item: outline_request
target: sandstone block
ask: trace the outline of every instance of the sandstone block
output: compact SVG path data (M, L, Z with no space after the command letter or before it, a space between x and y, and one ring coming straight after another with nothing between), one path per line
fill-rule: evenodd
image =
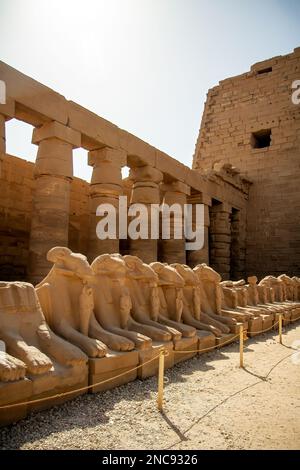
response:
M60 123L56 121L52 121L44 124L40 127L34 129L33 133L32 142L34 144L39 144L42 140L48 139L55 138L72 145L73 149L81 146L81 136L79 132L74 130L69 127L65 126Z

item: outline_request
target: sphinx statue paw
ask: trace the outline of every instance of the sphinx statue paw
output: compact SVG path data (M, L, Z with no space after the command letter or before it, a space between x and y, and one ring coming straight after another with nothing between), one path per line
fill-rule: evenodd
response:
M181 333L183 333L182 336L184 337L191 338L189 337L194 337L196 332L194 328L192 329L186 329Z
M66 341L58 336L49 329L47 325L41 325L37 330L38 336L41 342L42 349L59 363L68 366L73 366L87 361L87 356L79 348L72 344Z
M161 341L166 342L171 340L172 338L172 334L168 332L164 331L161 330L160 332L159 330L153 334L153 339L157 341Z
M105 344L100 341L96 339L89 338L85 338L87 339L84 349L84 350L89 357L91 357L96 358L96 357L100 358L105 356L107 352L107 348Z
M152 344L152 339L151 339L144 335L137 333L136 340L136 345L137 349L142 350L148 349L151 348Z
M43 353L33 346L28 346L24 359L29 373L33 375L38 375L43 374L47 372L51 369L53 365L51 360Z
M6 382L19 380L25 377L26 369L26 365L20 360L11 356L3 351L0 356L0 381Z
M172 337L172 340L179 341L182 337L183 336L181 332L180 332L174 328L170 327L168 327L168 331L169 331Z
M61 364L68 366L73 366L78 365L84 363L86 363L88 359L86 355L83 351L74 345L70 344L71 343L65 344L60 344L58 343L55 345L57 350L59 349L60 354L60 358L56 357L57 361Z
M220 337L224 334L223 331L222 331L218 328L214 327L216 326L210 325L210 330L216 337Z
M119 337L111 339L109 345L109 347L113 350L117 351L121 351L125 352L126 351L130 351L134 349L135 348L135 344L130 340L126 338L119 336Z

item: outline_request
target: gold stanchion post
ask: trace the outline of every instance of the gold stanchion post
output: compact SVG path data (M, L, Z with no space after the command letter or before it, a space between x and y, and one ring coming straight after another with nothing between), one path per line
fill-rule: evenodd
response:
M282 314L279 314L279 341L281 345L282 343Z
M163 407L163 401L164 381L164 359L165 355L164 350L165 349L160 350L159 360L158 379L158 393L157 404L159 411L162 411Z
M240 367L242 368L244 364L243 363L243 357L244 339L244 330L243 325L240 325L240 338L239 342L240 348Z

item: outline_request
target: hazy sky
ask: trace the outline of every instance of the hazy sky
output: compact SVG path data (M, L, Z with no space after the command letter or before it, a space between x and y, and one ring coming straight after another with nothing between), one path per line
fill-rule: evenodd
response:
M248 71L252 63L277 55L289 53L300 44L300 0L82 0L0 0L0 59L14 67L134 134L190 166L192 159L207 90L217 84L219 80ZM37 147L30 144L32 128L13 120L7 124L7 152L34 161ZM76 150L74 154L74 171L77 176L88 178L90 173L86 161L86 151Z

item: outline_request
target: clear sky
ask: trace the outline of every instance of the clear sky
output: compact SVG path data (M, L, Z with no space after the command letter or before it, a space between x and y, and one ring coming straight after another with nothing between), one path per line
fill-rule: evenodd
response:
M0 0L0 59L116 124L171 155L187 165L191 164L207 90L223 79L247 71L253 63L277 55L289 53L300 44L300 0L80 0ZM37 147L30 144L32 128L11 120L7 125L7 152L34 161ZM86 160L86 151L76 150L74 154L74 175L89 179L90 173Z

